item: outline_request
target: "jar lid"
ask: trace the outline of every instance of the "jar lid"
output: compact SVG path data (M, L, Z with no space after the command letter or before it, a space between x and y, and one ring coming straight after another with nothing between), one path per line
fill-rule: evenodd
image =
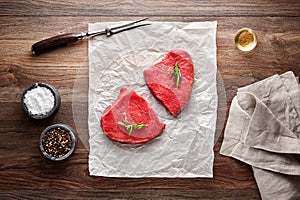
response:
M37 119L45 119L50 117L51 116L59 109L60 105L60 96L57 90L52 86L48 84L44 83L35 83L26 88L23 93L21 102L22 106L22 107L25 112L30 118Z

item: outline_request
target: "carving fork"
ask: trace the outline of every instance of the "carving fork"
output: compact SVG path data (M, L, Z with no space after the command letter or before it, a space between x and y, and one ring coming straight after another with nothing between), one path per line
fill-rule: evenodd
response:
M74 43L80 40L90 37L101 35L111 36L111 35L115 34L132 29L143 26L150 25L149 23L140 24L136 24L149 18L144 18L142 19L125 24L109 28L110 27L106 27L105 30L77 34L75 33L68 33L59 35L46 39L40 41L32 45L31 50L33 55L34 54L40 54L52 49L64 46L68 44Z

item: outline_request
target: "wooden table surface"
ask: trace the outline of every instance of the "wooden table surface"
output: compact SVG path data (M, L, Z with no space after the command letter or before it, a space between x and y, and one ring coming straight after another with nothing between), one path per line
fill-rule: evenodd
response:
M88 167L88 151L80 140L73 155L68 159L59 163L50 161L43 157L38 147L38 142L41 131L49 125L56 123L65 123L76 129L72 111L72 97L74 85L79 69L83 67L88 68L88 44L87 40L77 43L71 47L63 48L38 56L32 56L30 50L32 44L37 41L57 34L71 32L79 33L87 30L88 23L112 21L131 20L148 17L153 21L173 21L188 22L214 20L218 21L217 36L217 62L219 72L224 82L227 98L225 109L227 114L232 100L238 88L255 82L278 73L283 73L290 70L294 72L296 76L300 76L300 0L249 0L243 1L221 0L206 1L152 0L104 0L98 1L88 0L84 1L16 0L0 0L0 146L0 199L29 199L50 198L73 199L190 199L260 199L260 195L250 166L231 158L222 156L219 152L223 137L223 133L215 146L214 179L194 178L140 178L136 179L96 177L89 176ZM45 82L55 86L61 95L62 105L54 117L48 120L36 121L30 120L21 109L20 101L23 90L29 85L36 82ZM249 27L256 31L258 38L258 45L253 51L245 53L238 50L235 46L233 40L236 31L243 27Z

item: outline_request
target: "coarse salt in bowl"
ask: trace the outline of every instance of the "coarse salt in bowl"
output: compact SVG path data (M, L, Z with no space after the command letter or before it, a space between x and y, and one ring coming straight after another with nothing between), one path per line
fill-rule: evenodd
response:
M52 86L48 84L44 83L35 83L26 88L22 96L22 105L23 109L27 115L31 118L36 119L43 119L47 118L51 116L57 111L60 106L60 96L56 89Z

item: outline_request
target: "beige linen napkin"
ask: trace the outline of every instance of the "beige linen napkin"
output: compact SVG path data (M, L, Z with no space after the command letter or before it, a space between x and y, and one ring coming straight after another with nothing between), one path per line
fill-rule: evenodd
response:
M266 170L258 168L252 167L253 168L254 176L256 180L262 199L279 200L299 200L300 198L300 176L295 176L278 173L273 172Z
M300 186L294 188L294 182L300 184L299 179L300 173L300 93L299 82L292 72L287 72L281 75L275 75L253 84L239 89L231 104L228 121L225 130L223 143L220 152L223 155L230 156L253 166L254 174L263 199L283 199L281 197L287 197L285 199L290 199L296 195L300 195ZM268 189L271 184L273 193ZM266 181L270 183L265 185ZM283 184L287 182L291 184Z

